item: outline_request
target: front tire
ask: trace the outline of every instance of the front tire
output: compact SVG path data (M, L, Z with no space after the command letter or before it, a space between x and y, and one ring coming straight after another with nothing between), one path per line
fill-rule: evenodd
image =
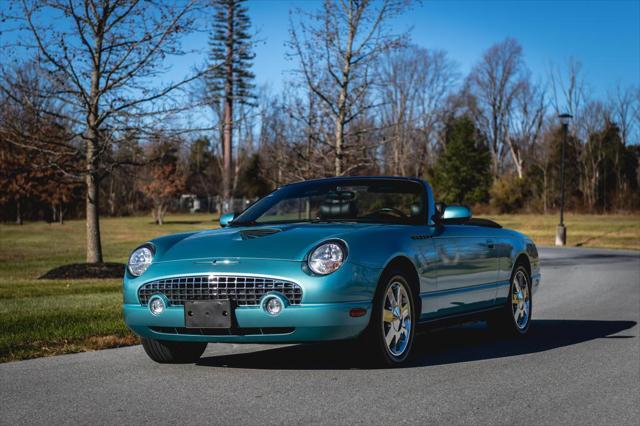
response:
M392 271L385 275L381 281L381 286L376 293L376 297L374 301L370 324L365 335L368 341L368 349L374 356L374 361L378 364L393 367L401 365L407 359L410 354L414 340L416 320L416 308L415 297L407 279L402 272Z
M200 358L207 346L207 343L195 342L177 342L163 341L141 337L141 342L144 349L148 356L154 361L160 363L176 364L185 363L194 363Z
M501 334L512 336L521 336L526 334L529 329L532 315L531 278L527 269L521 263L515 268L510 281L509 294L508 299L503 307L488 319L488 323L491 329Z

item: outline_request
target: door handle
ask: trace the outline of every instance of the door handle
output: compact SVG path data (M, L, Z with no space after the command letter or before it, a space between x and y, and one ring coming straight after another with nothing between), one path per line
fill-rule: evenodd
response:
M495 248L494 247L494 241L492 240L487 240L486 243L487 243L487 247L491 249Z

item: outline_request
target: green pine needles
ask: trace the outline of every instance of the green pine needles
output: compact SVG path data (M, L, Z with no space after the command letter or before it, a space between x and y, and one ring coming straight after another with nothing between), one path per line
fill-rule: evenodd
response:
M253 52L253 43L251 31L251 22L247 13L246 0L212 0L215 12L213 25L209 40L210 51L209 58L211 70L207 76L207 91L213 102L218 102L229 95L235 104L255 105L255 86L253 82L255 75L251 70L255 56Z
M472 120L465 116L452 119L446 124L444 148L435 165L433 181L434 187L440 199L448 204L463 204L470 205L487 201L492 180L490 171L491 161L489 150L480 138L477 130Z

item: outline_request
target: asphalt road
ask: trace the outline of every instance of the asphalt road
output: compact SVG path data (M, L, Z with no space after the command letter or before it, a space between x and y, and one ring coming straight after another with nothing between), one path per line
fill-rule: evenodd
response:
M176 423L195 424L347 423L541 424L640 424L640 339L638 335L640 316L640 253L582 249L543 249L543 284L534 301L534 320L529 337L521 342L493 337L481 324L425 333L418 337L415 357L406 368L369 370L358 368L358 360L344 355L345 347L330 345L295 346L211 345L198 365L162 366L149 361L140 346L55 357L0 365L0 424Z

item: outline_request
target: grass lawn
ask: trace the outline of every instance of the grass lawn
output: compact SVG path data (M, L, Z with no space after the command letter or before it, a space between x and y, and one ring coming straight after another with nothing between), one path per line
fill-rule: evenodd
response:
M134 344L137 340L124 325L121 315L121 279L91 280L37 280L40 275L57 266L84 261L84 221L70 221L65 224L28 223L22 226L0 224L0 362L57 354ZM125 263L131 250L138 244L160 235L191 230L206 229L217 226L211 215L169 215L165 225L157 226L147 217L121 218L106 218L102 220L102 236L105 261ZM566 218L569 246L620 248L640 250L640 215L625 215L593 216L569 214ZM505 226L527 233L540 245L550 245L554 243L557 216L529 215L490 216Z
M640 250L640 214L626 215L598 215L566 214L564 222L567 229L567 247L589 247L623 249ZM555 237L556 227L559 222L559 215L525 214L527 215L501 215L487 216L496 221L506 228L514 229L529 235L538 246L555 245Z
M37 222L19 226L0 223L0 362L133 344L137 343L137 338L127 329L122 320L121 309L121 279L84 280L37 280L40 275L57 266L84 261L85 230L83 221L70 221L62 225ZM212 215L171 215L164 226L155 225L149 217L117 218L106 218L101 221L104 261L125 263L130 252L136 245L160 235L197 229L208 229L217 225Z

